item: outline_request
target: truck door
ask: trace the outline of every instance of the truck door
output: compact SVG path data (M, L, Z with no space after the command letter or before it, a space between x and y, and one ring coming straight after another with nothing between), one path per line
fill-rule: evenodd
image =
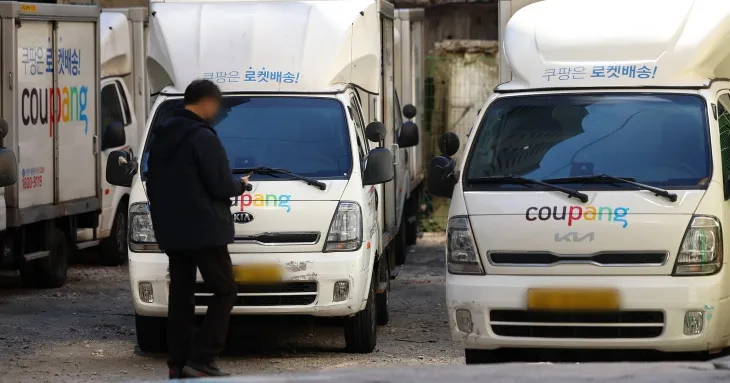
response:
M398 149L396 143L396 137L395 114L400 112L395 110L394 84L394 24L392 19L381 16L382 62L382 97L381 97L383 116L383 122L386 126L387 132L385 143L393 155L394 160L398 162ZM396 227L397 223L396 207L397 208L396 188L399 182L397 171L394 179L383 186L384 199L384 218L383 231L387 232ZM389 242L390 236L386 236L383 245L385 245Z
M99 79L100 75L97 71L98 47L96 23L63 21L58 21L54 32L55 40L54 44L56 69L54 77L56 96L60 98L60 120L54 135L56 142L56 177L57 181L56 202L64 202L98 196L99 191L98 172L100 166L96 143L97 99Z
M108 148L103 148L102 153L102 164L106 164L107 158L110 152L124 148L129 148L130 138L136 137L136 132L131 131L137 128L133 127L133 119L127 101L125 98L126 94L120 81L116 79L109 79L102 81L101 102L101 137L103 138L108 127L113 123L122 123L125 127L125 133L127 137L127 146ZM100 228L106 228L111 226L110 220L114 217L115 202L122 197L117 195L119 187L114 186L107 183L105 174L106 166L101 167L102 175L101 179L102 187L102 214L100 224Z

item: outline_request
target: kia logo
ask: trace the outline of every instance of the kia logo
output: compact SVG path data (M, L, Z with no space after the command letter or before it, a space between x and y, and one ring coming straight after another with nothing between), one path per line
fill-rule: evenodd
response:
M244 224L253 221L254 217L251 213L247 212L238 212L233 214L233 221L236 223Z

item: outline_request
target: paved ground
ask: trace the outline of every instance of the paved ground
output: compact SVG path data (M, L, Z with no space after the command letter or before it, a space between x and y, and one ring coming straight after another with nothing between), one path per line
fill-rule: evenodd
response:
M70 283L62 289L39 291L22 289L17 278L0 277L0 382L104 382L165 379L167 372L162 355L143 355L136 348L134 321L126 269L76 265L70 272ZM391 324L379 329L378 346L375 353L368 355L352 355L343 352L344 343L341 328L325 323L285 323L276 325L246 322L233 324L235 331L229 340L229 348L221 363L224 368L238 374L293 373L307 371L366 369L371 382L382 382L388 370L372 370L373 366L463 365L463 351L451 342L447 327L444 303L444 236L425 236L411 252L408 262L394 282L391 298ZM714 366L702 362L710 357L694 355L628 355L624 353L588 353L579 351L571 354L542 353L533 356L520 352L514 361L535 362L539 364L509 364L493 366L475 375L480 380L489 377L490 382L530 382L551 376L568 381L583 381L587 377L594 377L596 381L639 381L638 375L654 374L657 382L696 380L697 372L712 370ZM418 369L404 375L395 370L394 375L409 381L425 383L422 374L438 376L437 370ZM583 362L606 361L675 361L672 365L641 364L637 365L617 364L592 366ZM706 376L713 381L730 380L730 373L715 371ZM568 362L567 366L549 366L541 360ZM692 364L676 364L683 360L695 360ZM586 371L601 371L600 377Z
M70 272L70 284L59 290L34 291L21 288L17 278L0 277L0 382L113 381L165 378L167 373L162 355L142 355L135 348L134 318L131 303L126 268L76 266ZM451 343L446 323L443 282L443 236L425 236L411 252L408 263L394 282L391 298L391 324L379 329L378 346L375 353L368 355L353 355L342 352L344 344L341 328L324 323L285 324L281 326L269 326L262 332L257 324L255 334L251 332L252 323L239 323L238 330L229 341L231 347L221 362L222 367L236 373L244 374L303 371L388 365L463 364L463 352Z

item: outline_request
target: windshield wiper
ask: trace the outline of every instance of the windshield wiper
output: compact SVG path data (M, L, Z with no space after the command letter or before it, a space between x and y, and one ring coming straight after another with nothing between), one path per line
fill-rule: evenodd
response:
M558 178L546 179L542 181L553 184L566 183L626 183L651 192L655 193L655 195L667 198L672 202L676 202L678 198L678 195L663 189L648 185L636 182L635 178L621 177L617 177L604 174L597 174L599 175L582 176Z
M239 168L233 169L232 172L234 174L240 174L253 173L257 174L278 175L284 175L292 179L298 180L304 182L309 185L316 187L321 190L326 190L326 184L317 180L292 173L290 170L286 169L272 168L264 166L256 166L258 167Z
M578 198L580 200L584 203L588 202L589 199L587 195L579 191L551 184L541 181L524 177L511 175L505 176L493 176L473 178L467 180L468 183L475 184L500 183L505 184L531 184L540 185L555 190L560 191L572 197Z

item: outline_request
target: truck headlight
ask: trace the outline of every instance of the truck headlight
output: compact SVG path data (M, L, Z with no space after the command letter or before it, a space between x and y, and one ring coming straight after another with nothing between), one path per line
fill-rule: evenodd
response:
M362 243L362 217L360 205L355 202L344 202L340 202L334 215L327 235L325 245L323 251L328 252L353 251L358 250Z
M469 223L468 217L462 216L456 216L449 219L447 227L447 248L446 252L448 273L455 274L485 275L485 273L481 263Z
M132 251L137 252L160 252L155 236L152 224L148 203L135 203L130 206L129 213L129 246Z
M720 223L717 218L709 216L693 216L692 220L686 231L679 250L674 268L673 275L678 276L695 276L716 274L721 269L723 261L723 252L722 235Z

